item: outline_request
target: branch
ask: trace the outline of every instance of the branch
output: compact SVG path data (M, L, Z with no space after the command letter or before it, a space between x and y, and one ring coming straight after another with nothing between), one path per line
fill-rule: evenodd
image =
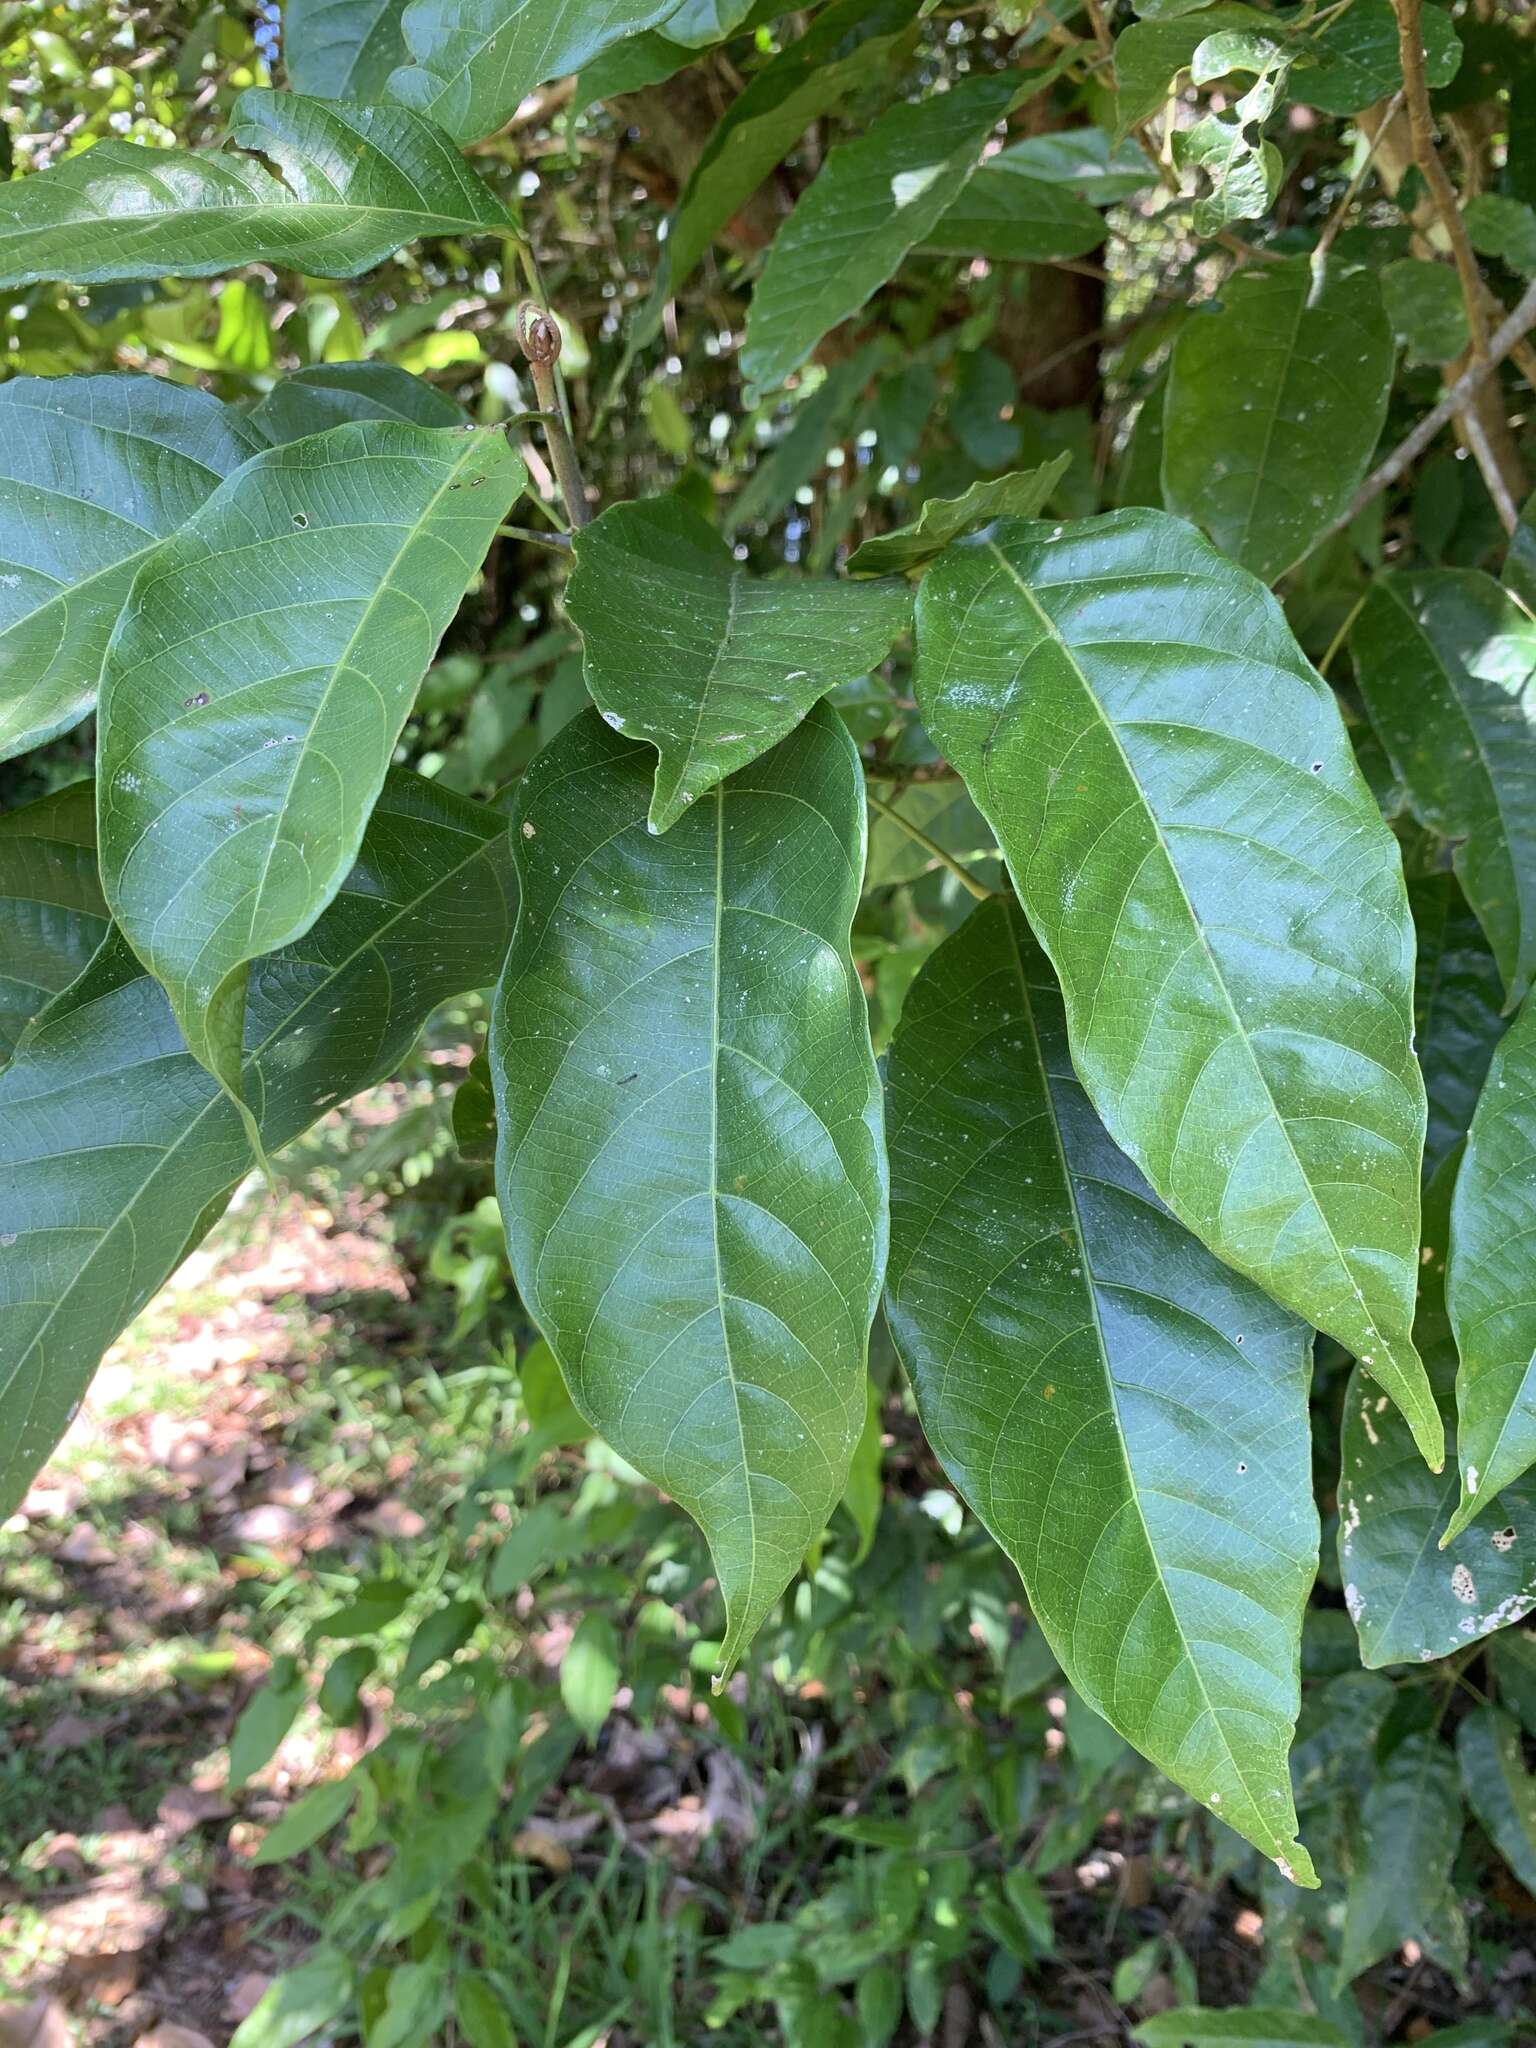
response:
M554 369L561 347L560 329L552 316L527 302L518 310L517 337L530 369L549 452L571 527L582 527L592 520L591 506L561 402Z
M974 878L958 860L914 823L892 806L876 796L866 788L866 797L870 808L889 820L953 875L976 901L987 901L996 893Z

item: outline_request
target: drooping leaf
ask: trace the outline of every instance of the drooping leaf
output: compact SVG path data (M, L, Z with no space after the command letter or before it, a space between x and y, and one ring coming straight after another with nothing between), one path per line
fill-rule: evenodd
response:
M1427 1471L1403 1420L1357 1368L1346 1389L1340 1435L1338 1563L1348 1611L1357 1629L1361 1660L1371 1668L1443 1658L1517 1619L1536 1603L1536 1477L1517 1481L1490 1510L1487 1525L1466 1530L1441 1551L1438 1545L1457 1497L1453 1391L1457 1360L1445 1306L1445 1275L1450 1205L1460 1155L1452 1152L1425 1188L1424 1246L1415 1336L1447 1428L1451 1462L1438 1476Z
M1391 0L1353 0L1353 4L1330 21L1321 33L1302 45L1311 61L1297 64L1291 79L1294 98L1333 116L1349 116L1391 96L1402 84L1398 26ZM1433 88L1444 87L1455 77L1463 49L1448 11L1431 5L1421 15L1426 81Z
M1409 364L1449 362L1466 348L1469 334L1465 304L1454 268L1448 264L1407 258L1385 265L1380 278L1383 303L1395 335L1405 347Z
M736 214L812 122L830 111L870 74L908 30L917 13L917 0L837 0L814 18L808 32L764 65L724 114L707 143L681 194L662 253L666 289L675 293L693 272L709 243ZM664 295L657 289L654 317L659 321Z
M1501 1012L1502 990L1496 962L1453 874L1440 871L1409 883L1409 900L1419 941L1415 991L1415 1042L1426 1085L1429 1110L1424 1169L1427 1178L1465 1137L1494 1049L1508 1025Z
M162 992L114 934L75 984L49 1006L0 1078L0 1513L10 1512L66 1425L104 1351L205 1233L251 1165L236 1107L184 1048ZM438 1001L494 980L510 936L513 888L504 819L411 776L395 775L374 810L357 867L326 914L298 944L256 966L251 979L244 1086L270 1154L297 1136L328 1109L391 1072Z
M1272 596L1182 522L1141 508L1056 527L1013 521L952 545L919 585L917 695L928 728L994 828L1026 911L1062 981L1074 1060L1105 1124L1178 1217L1226 1261L1353 1351L1401 1405L1429 1462L1441 1460L1441 1424L1411 1340L1425 1099L1411 1044L1413 936L1398 851L1358 771L1334 698L1301 655Z
M137 578L107 660L101 711L99 810L103 887L124 937L163 984L192 1054L232 1089L237 1086L248 963L301 937L332 897L349 869L423 674L525 473L499 430L435 431L379 421L346 426L262 452L232 478L162 547Z
M1493 1054L1468 1137L1452 1209L1447 1301L1460 1359L1456 1389L1462 1494L1447 1534L1459 1534L1497 1495L1536 1464L1536 1293L1532 1286L1531 1248L1536 1236L1536 1003L1528 998Z
M1171 1217L1105 1133L1073 1078L1059 991L1016 906L1000 898L983 905L928 961L909 992L889 1055L892 1238L887 1315L929 1438L954 1481L1021 1572L1035 1617L1081 1697L1165 1772L1303 1884L1316 1882L1297 1833L1286 1760L1299 1702L1299 1634L1319 1541L1307 1451L1308 1330L1216 1259Z
M1379 1768L1362 1807L1356 1866L1350 1878L1336 1983L1342 1987L1407 1940L1414 1940L1432 1960L1459 1976L1467 1956L1467 1925L1450 1879L1464 1824L1455 1758L1433 1729L1408 1735Z
M891 107L863 134L836 147L773 240L749 310L741 361L744 375L764 391L777 385L803 362L823 336L854 312L892 275L908 251L924 241L976 170L983 144L1021 90L1019 73L990 73L969 77L946 93Z
M1198 47L1211 35L1226 31L1264 35L1274 33L1274 18L1241 4L1217 4L1187 15L1143 18L1122 31L1115 41L1116 139L1124 138L1130 130L1161 110L1178 75L1188 68Z
M863 543L846 562L849 575L897 575L923 568L953 540L999 517L1033 518L1043 510L1071 462L1069 452L1037 467L974 483L959 498L926 500L915 521Z
M728 1614L723 1663L729 1668L788 1583L839 1499L864 1417L866 1344L885 1258L886 1198L880 1099L862 994L847 951L864 863L864 813L858 759L836 714L818 705L781 745L716 788L661 838L645 830L654 758L587 712L536 758L522 786L513 838L524 874L525 909L498 996L491 1044L499 1128L498 1186L519 1290L558 1358L577 1405L616 1450L686 1507L708 1536Z
M143 376L20 377L0 387L0 760L25 752L77 724L94 706L106 644L138 566L160 539L184 522L224 477L258 451L263 441L246 420L209 394Z
M1081 256L1102 243L1107 229L1098 211L1064 183L1035 177L1026 165L1005 150L981 164L958 197L923 238L925 247L943 252L984 257L995 261L1042 262Z
M284 60L288 82L295 92L327 99L382 100L389 76L408 57L401 19L405 0L288 0L283 12Z
M464 410L431 385L392 363L372 362L312 364L281 379L250 411L249 420L271 444L294 441L337 425L365 419L390 420L427 428L447 428L469 424Z
M1536 625L1494 580L1475 570L1431 569L1376 577L1350 637L1357 681L1379 735L1419 821L1454 842L1454 870L1493 947L1512 1007L1522 998L1536 969L1536 697L1528 686L1536 661Z
M821 696L879 664L911 619L911 596L903 585L753 577L735 563L730 545L680 498L671 496L614 505L579 534L566 611L582 635L586 687L613 729L653 745L659 754L650 828L662 833L722 779L774 746Z
M428 117L462 144L487 136L507 122L525 97L541 84L577 71L605 48L640 31L655 28L677 9L678 0L410 0L403 13L403 36L412 60L389 77L388 97Z
M1513 1717L1495 1706L1483 1705L1467 1715L1457 1730L1456 1745L1463 1787L1470 1807L1505 1861L1528 1892L1536 1893L1536 1782L1524 1764L1520 1725Z
M1220 310L1186 321L1174 346L1164 417L1163 486L1165 507L1202 525L1224 552L1269 583L1299 559L1348 504L1368 465L1382 425L1394 374L1394 349L1377 282L1368 271L1345 273L1332 265L1314 301L1311 263L1302 257L1246 267L1221 287Z
M857 1534L857 1547L850 1561L853 1568L862 1563L871 1551L878 1530L883 1498L883 1397L872 1380L867 1384L867 1403L864 1424L854 1450L841 1504L854 1523Z
M1029 136L1011 144L988 160L985 169L1011 168L1031 177L1063 185L1095 206L1107 206L1125 200L1157 182L1157 171L1139 145L1127 142L1117 145L1103 128L1080 126Z
M107 933L108 917L97 874L93 784L83 781L0 817L0 1062L10 1057L30 1020L83 969Z
M1256 2006L1217 2009L1189 2007L1161 2013L1139 2022L1131 2030L1132 2038L1146 2048L1204 2048L1350 2048L1350 2038L1328 2018L1303 2012Z
M621 1671L618 1639L611 1623L604 1613L593 1609L583 1616L566 1650L559 1669L560 1695L567 1712L590 1743L595 1741L615 1702Z
M434 126L400 107L347 104L252 88L237 99L231 118L231 149L163 150L112 140L64 158L51 168L0 186L0 284L11 287L55 279L84 283L169 275L198 278L253 262L266 262L325 277L355 277L412 241L425 236L507 235L513 227L505 207Z
M294 1657L285 1654L274 1661L268 1679L247 1702L229 1739L228 1789L238 1789L271 1761L293 1724L308 1694L302 1671Z

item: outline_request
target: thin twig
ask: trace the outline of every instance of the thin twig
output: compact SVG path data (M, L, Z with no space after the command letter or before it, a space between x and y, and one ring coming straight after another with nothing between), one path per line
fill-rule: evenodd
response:
M1363 157L1323 230L1311 258L1315 278L1321 279L1324 263L1329 252L1374 166L1378 150L1392 121L1402 105L1404 96L1401 89L1388 104L1374 134L1370 136Z
M977 901L987 901L996 893L981 883L966 870L964 866L927 834L893 807L866 789L866 796L870 807L896 825L933 858L950 872Z
M574 529L591 522L592 511L559 392L555 368L561 345L560 330L552 315L526 302L519 310L517 325L518 340L528 364L542 417L545 438L567 515Z
M541 532L513 524L503 524L496 529L499 536L512 538L559 553L569 552L571 541L563 535Z

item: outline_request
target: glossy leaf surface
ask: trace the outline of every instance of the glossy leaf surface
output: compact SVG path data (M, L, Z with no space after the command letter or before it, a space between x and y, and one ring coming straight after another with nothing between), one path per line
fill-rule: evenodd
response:
M12 287L54 278L83 283L166 275L201 277L257 261L286 266L319 276L353 278L420 236L508 234L512 227L506 209L438 130L399 107L349 105L252 88L237 99L231 119L232 150L162 150L120 141L104 141L43 171L0 187L0 284Z
M1333 697L1301 655L1271 595L1177 519L1134 509L1058 527L1010 521L952 547L927 573L919 590L917 695L927 725L995 830L1023 904L1062 981L1075 1064L1108 1128L1183 1222L1230 1264L1356 1353L1404 1409L1428 1461L1439 1464L1442 1427L1411 1340L1425 1099L1411 1045L1413 933L1396 845L1360 776Z
M851 315L891 276L910 249L923 242L974 173L985 141L1020 91L1019 74L986 74L967 79L945 94L891 107L863 134L837 146L774 239L749 310L741 363L746 377L765 390L778 384L802 363L824 334Z
M1524 1762L1520 1724L1511 1715L1486 1704L1469 1713L1457 1729L1456 1746L1462 1781L1469 1805L1509 1867L1528 1892L1536 1893L1536 1783Z
M1383 1394L1356 1369L1345 1392L1340 1437L1338 1564L1348 1611L1356 1626L1362 1662L1371 1668L1443 1658L1517 1619L1536 1603L1536 1478L1517 1481L1488 1511L1487 1520L1439 1547L1459 1491L1455 1459L1453 1392L1457 1361L1445 1304L1445 1275L1451 1198L1459 1157L1453 1153L1426 1187L1421 1281L1415 1336L1446 1424L1451 1461L1439 1475L1428 1472L1404 1423Z
M781 745L719 786L661 838L646 831L654 757L586 712L536 758L521 788L514 834L525 906L497 1000L492 1043L499 1137L498 1186L519 1291L554 1350L578 1407L618 1452L679 1501L705 1530L728 1611L723 1663L729 1668L787 1585L841 1496L865 1414L865 1354L886 1251L886 1196L880 1098L862 994L847 948L865 858L863 797L857 757L836 715L819 705Z
M1465 1138L1494 1049L1507 1027L1497 964L1453 874L1442 872L1418 878L1409 884L1409 900L1419 941L1415 989L1415 1041L1429 1099L1424 1171L1427 1178Z
M99 808L102 872L107 898L126 939L165 987L194 1056L233 1087L237 1075L247 963L300 937L331 898L356 856L370 809L431 656L524 476L500 431L436 431L370 421L271 449L251 461L189 520L137 578L108 660L101 717Z
M1035 1616L1078 1693L1159 1767L1304 1884L1316 1881L1297 1831L1286 1760L1298 1710L1300 1623L1318 1559L1306 1430L1310 1333L1182 1229L1107 1136L1073 1076L1059 990L1017 907L999 897L976 910L926 964L909 992L888 1058L893 1236L886 1312L929 1438L952 1478L1021 1572Z
M1291 92L1296 99L1327 113L1343 116L1356 113L1391 95L1402 83L1398 26L1391 0L1359 0L1333 20L1309 43L1310 62L1294 69ZM1426 81L1431 88L1448 86L1459 68L1463 50L1448 12L1430 5L1420 13Z
M863 543L846 563L850 575L905 574L924 567L954 539L998 517L1033 518L1045 507L1071 462L1069 452L1037 467L974 483L956 499L928 498L915 521Z
M1511 1006L1520 1000L1536 967L1536 711L1528 681L1536 665L1536 626L1494 580L1474 570L1429 569L1376 577L1350 638L1357 679L1373 722L1420 821L1455 843L1454 868L1498 958Z
M1536 1242L1536 1003L1528 999L1494 1052L1470 1129L1452 1208L1447 1300L1460 1360L1456 1389L1462 1496L1449 1528L1458 1532L1486 1507L1490 1498L1536 1465L1536 1290L1532 1284L1532 1249Z
M407 55L402 25L403 0L287 0L283 16L284 62L288 81L295 92L324 98L374 101L382 99L389 76Z
M1140 19L1121 31L1115 42L1114 65L1117 88L1116 125L1120 137L1161 110L1178 75L1188 68L1197 48L1211 35L1228 31L1263 36L1274 31L1274 18L1241 4L1217 4L1185 15Z
M720 780L774 746L822 695L876 667L911 620L911 596L903 585L753 577L735 563L730 545L679 497L663 497L613 506L579 534L566 607L583 638L586 687L614 729L653 745L660 756L649 818L653 831L665 831Z
M1416 1941L1428 1956L1458 1975L1467 1955L1467 1925L1451 1885L1451 1874L1464 1824L1454 1755L1433 1729L1408 1735L1377 1770L1363 1804L1356 1867L1350 1879L1336 1983L1341 1987L1409 1939Z
M16 377L0 388L0 759L10 758L77 724L94 705L106 646L138 566L158 541L185 521L227 475L260 449L263 440L247 421L210 395L143 376Z
M93 784L83 781L0 816L0 1062L10 1057L29 1021L84 968L107 932L108 916L97 873Z
M1393 339L1374 274L1329 266L1322 292L1313 296L1313 272L1307 258L1245 267L1222 285L1219 310L1186 321L1175 343L1164 416L1163 485L1166 508L1200 524L1224 552L1269 583L1299 559L1349 503L1370 461L1383 422L1396 364Z
M238 1110L184 1047L162 992L114 933L78 981L48 1008L0 1079L0 1512L9 1512L64 1429L103 1352L194 1247L251 1165ZM435 1004L496 977L512 929L513 881L504 819L417 779L393 776L373 814L359 862L329 910L303 940L254 970L248 1009L244 1088L272 1153L333 1106L392 1071Z
M271 444L296 440L334 426L366 419L392 420L422 427L445 428L469 424L463 409L431 385L394 364L378 362L315 364L284 377L250 410L249 419Z
M501 127L536 86L576 71L609 45L658 25L677 10L678 0L410 0L403 14L403 33L412 61L392 74L387 87L391 98L422 113L461 142L475 141Z
M1042 262L1081 256L1102 243L1107 229L1098 211L1063 182L1038 178L1016 159L1002 151L979 166L958 197L924 238L925 247L952 253L985 257L993 261Z

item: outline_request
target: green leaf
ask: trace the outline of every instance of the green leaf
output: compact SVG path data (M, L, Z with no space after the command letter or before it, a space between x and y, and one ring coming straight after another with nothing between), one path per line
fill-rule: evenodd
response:
M492 1044L500 1141L498 1184L519 1291L559 1360L577 1405L617 1452L676 1498L706 1532L727 1608L727 1670L789 1582L840 1497L864 1417L866 1344L884 1262L886 1202L881 1109L862 991L847 954L864 862L864 806L857 756L836 714L819 705L778 748L715 789L662 838L645 830L653 758L585 713L536 759L522 785L514 835L528 897L497 999Z
M1115 131L1117 141L1162 108L1178 75L1188 68L1198 47L1214 34L1227 31L1265 35L1274 33L1274 18L1245 5L1225 4L1207 7L1189 16L1142 19L1121 32L1115 41L1114 59L1117 90Z
M1222 551L1269 583L1303 556L1351 500L1378 440L1394 373L1394 345L1373 275L1330 267L1315 302L1310 261L1296 257L1286 262L1250 265L1222 284L1220 310L1186 321L1174 346L1164 419L1163 488L1166 508L1202 525Z
M454 1138L460 1158L470 1164L492 1164L495 1151L495 1111L489 1063L485 1053L479 1053L454 1092L451 1116Z
M0 1080L0 1515L10 1512L66 1426L104 1351L195 1246L250 1168L249 1148L235 1106L185 1051L162 992L114 933L76 983L44 1011ZM513 888L504 819L411 776L395 775L372 815L357 867L326 914L297 946L259 964L251 979L244 1090L260 1118L264 1146L274 1153L335 1104L391 1073L438 1002L495 979L511 933Z
M663 276L653 297L654 318L658 323L667 291L675 293L695 269L707 246L737 213L813 121L828 113L867 79L910 28L919 0L837 0L815 18L806 34L763 65L720 119L682 191L663 249Z
M83 781L0 817L0 1062L10 1057L30 1020L84 968L106 934L109 919L97 876L93 785Z
M152 548L191 515L222 479L260 449L261 434L212 395L143 376L20 377L0 387L0 760L28 750L77 724L93 707L108 639L138 567Z
M455 1982L455 2017L458 2028L470 2048L518 2048L501 1998L486 1977L475 1973L460 1971Z
M883 1398L872 1380L867 1386L867 1404L864 1425L855 1447L841 1503L854 1523L859 1541L851 1562L854 1567L862 1563L871 1551L878 1529L883 1497L882 1476L883 1454Z
M1353 0L1353 5L1329 22L1321 34L1302 44L1316 58L1314 63L1297 66L1292 75L1292 97L1323 112L1339 116L1352 115L1392 95L1402 84L1398 28L1391 0ZM1445 87L1456 76L1463 50L1448 11L1433 5L1424 8L1421 17L1426 79L1431 88Z
M890 107L864 133L835 147L773 240L749 310L741 359L743 374L760 389L770 390L798 368L825 334L854 313L890 278L908 252L924 241L974 173L985 141L1019 94L1020 74L994 73L970 76L945 93Z
M1275 2008L1254 2006L1222 2009L1188 2007L1155 2015L1139 2022L1131 2029L1132 2039L1148 2048L1242 2048L1350 2048L1349 2038L1334 2023L1320 2016Z
M377 1651L372 1644L359 1644L335 1657L328 1667L319 1689L317 1704L322 1714L335 1725L343 1727L354 1725L362 1716L361 1690L372 1675L377 1661Z
M99 811L104 891L125 937L164 987L192 1054L236 1093L249 962L301 938L344 881L431 655L525 475L499 429L460 433L366 421L262 452L229 480L157 553L136 579L108 658L101 711Z
M1469 239L1479 252L1499 259L1526 276L1536 275L1536 208L1498 193L1481 193L1463 208L1463 219Z
M418 237L510 234L513 225L505 207L433 126L399 107L349 105L254 88L239 95L231 116L231 150L161 150L114 140L101 142L31 176L0 186L0 286L58 279L84 283L167 275L201 277L260 261L325 277L356 277Z
M1419 821L1454 843L1454 870L1494 949L1511 1007L1520 1001L1536 968L1536 704L1527 685L1536 661L1536 626L1494 580L1475 570L1433 569L1389 574L1376 578L1350 636L1356 679L1381 740Z
M287 1809L263 1839L252 1861L255 1868L288 1860L310 1848L339 1823L351 1806L357 1790L355 1775L350 1773L345 1778L324 1782L305 1794Z
M1456 272L1449 264L1404 258L1385 266L1380 275L1383 304L1396 338L1405 346L1409 364L1437 364L1450 361L1466 348L1469 334L1465 304Z
M416 1683L438 1662L451 1659L471 1638L483 1617L483 1609L478 1601L461 1598L449 1602L426 1617L413 1636L401 1675L401 1685L408 1686Z
M1454 1754L1433 1729L1408 1735L1379 1768L1362 1807L1356 1865L1350 1879L1336 1982L1341 1988L1410 1938L1453 1975L1459 1975L1467 1957L1467 1925L1451 1885L1451 1874L1464 1822Z
M735 563L730 545L680 498L669 496L614 505L579 533L565 608L582 635L586 687L612 728L654 746L660 757L650 811L651 830L664 832L725 777L776 745L826 693L876 667L911 621L911 597L904 585L754 577Z
M1468 1804L1508 1866L1528 1892L1536 1893L1536 1783L1524 1764L1520 1723L1499 1708L1485 1705L1474 1709L1458 1726L1456 1744L1461 1777Z
M1012 169L1030 177L1062 185L1096 206L1107 206L1129 198L1157 182L1157 172L1138 143L1116 144L1103 128L1074 127L1022 138L987 160L984 170Z
M849 575L905 574L923 568L953 540L999 517L1033 518L1051 498L1071 461L1069 452L1037 467L974 483L959 498L926 500L916 520L861 544L846 564Z
M446 1954L439 1950L429 1961L398 1964L388 1972L383 2009L368 2030L369 2048L410 2048L438 2037L439 2026L447 2011L449 1992L448 1967Z
M1510 536L1503 572L1503 584L1525 607L1528 612L1536 612L1536 496L1523 506L1515 531Z
M887 1315L929 1438L950 1476L1021 1572L1034 1614L1073 1685L1099 1716L1302 1884L1316 1882L1296 1829L1286 1759L1298 1709L1300 1622L1318 1558L1306 1432L1310 1339L1305 1328L1224 1267L1169 1215L1099 1125L1073 1078L1059 991L1017 908L1000 898L981 906L928 961L910 991L889 1054L892 1238Z
M310 1628L312 1641L372 1638L398 1618L410 1601L412 1588L402 1579L381 1577L366 1581L343 1606L322 1617Z
M1005 470L1019 462L1022 448L1021 428L1016 417L1018 387L1012 367L990 349L980 349L963 352L956 361L954 382L946 410L946 423L969 461L983 471Z
M283 51L287 80L295 92L327 99L381 100L391 72L408 58L401 20L405 0L287 0L283 13Z
M389 362L317 364L294 372L281 380L253 408L248 418L270 444L291 442L341 424L366 419L392 420L425 428L463 427L470 423L463 409L422 379Z
M1181 1220L1226 1261L1358 1355L1407 1413L1428 1462L1442 1457L1441 1424L1409 1333L1416 1282L1425 1091L1411 1048L1413 936L1397 848L1359 773L1332 694L1302 657L1271 594L1177 519L1139 508L1056 527L1012 521L951 547L919 585L917 695L927 726L993 826L1029 918L1062 980L1075 1065L1111 1133Z
M1038 178L1017 157L1004 150L981 164L956 200L923 237L925 247L943 252L984 257L995 261L1042 262L1081 256L1104 241L1106 229L1099 212L1064 183Z
M604 49L640 31L655 28L677 10L678 0L410 0L403 13L403 36L412 61L390 76L387 96L429 118L463 144L487 136L509 120L524 97L541 84L576 72Z
M1536 1634L1511 1629L1500 1634L1490 1643L1488 1651L1489 1671L1495 1682L1500 1702L1516 1715L1528 1735L1536 1735Z
M279 1656L273 1663L270 1675L244 1707L229 1742L228 1789L237 1790L273 1758L305 1702L306 1688L303 1675L293 1656Z
M618 1640L608 1616L596 1611L584 1615L565 1652L558 1671L562 1702L589 1743L594 1742L614 1704L620 1678L620 1657Z
M1190 217L1197 236L1217 236L1235 222L1262 219L1272 208L1283 180L1284 162L1276 145L1253 134L1258 120L1246 95L1231 108L1206 115L1189 130L1174 130L1172 152L1175 165L1205 170L1211 188L1196 199Z
M872 376L890 355L890 337L880 336L843 362L832 366L812 393L799 406L786 433L760 457L726 516L725 531L730 535L780 511L820 469L831 446L845 435L855 418Z
M1409 883L1409 899L1418 937L1418 960L1415 987L1415 1042L1425 1080L1429 1110L1424 1169L1427 1178L1465 1138L1494 1049L1508 1024L1501 1012L1502 988L1495 960L1453 874L1440 871Z
M1536 1302L1532 1292L1529 1248L1536 1236L1536 1183L1531 1170L1536 1151L1536 1000L1528 999L1494 1052L1470 1128L1452 1208L1446 1299L1461 1361L1456 1383L1461 1498L1447 1530L1448 1539L1463 1530L1494 1496L1536 1465Z
M1357 1369L1346 1390L1340 1436L1338 1563L1347 1606L1358 1632L1361 1660L1371 1668L1443 1658L1517 1619L1536 1603L1536 1478L1516 1482L1494 1507L1487 1527L1463 1531L1442 1553L1437 1544L1458 1495L1454 1432L1449 1430L1452 1464L1438 1476L1427 1471L1403 1422ZM1444 1300L1450 1203L1459 1159L1453 1152L1425 1189L1421 1283L1415 1333L1442 1415L1452 1422L1452 1392L1457 1362Z
M312 1954L298 1968L276 1979L234 2034L229 2048L294 2048L316 2037L352 2003L355 1973L350 1959L338 1951L322 1949Z

